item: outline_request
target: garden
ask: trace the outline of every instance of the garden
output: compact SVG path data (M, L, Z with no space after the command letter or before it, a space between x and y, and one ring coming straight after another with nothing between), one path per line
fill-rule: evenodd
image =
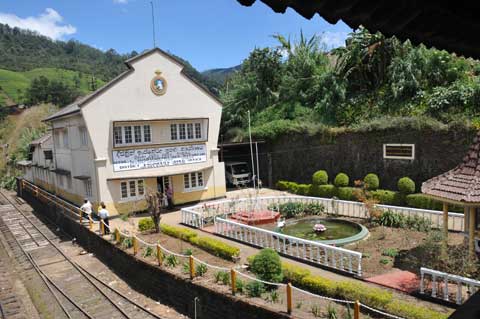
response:
M226 294L232 294L232 280L231 269L235 269L235 282L236 296L250 303L263 306L275 311L286 311L287 303L287 293L286 284L291 283L293 287L293 306L292 313L299 318L353 318L353 300L359 300L361 304L404 317L417 319L436 318L447 318L448 308L427 306L406 295L400 298L389 290L375 287L358 282L346 281L339 282L313 274L309 269L292 264L281 262L279 255L272 249L263 249L257 254L249 257L246 264L239 263L240 249L217 239L186 228L161 224L161 233L156 233L154 223L150 217L140 219L138 226L138 234L135 240L123 231L112 233L112 239L124 249L149 263L158 265L168 271L187 280L191 279L196 283ZM321 206L309 205L302 213L321 214ZM380 317L362 307L362 318ZM157 243L161 245L160 256L155 248ZM297 206L287 203L290 207Z

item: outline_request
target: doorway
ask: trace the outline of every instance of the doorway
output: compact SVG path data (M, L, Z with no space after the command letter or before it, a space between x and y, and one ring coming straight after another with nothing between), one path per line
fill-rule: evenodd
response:
M171 185L171 177L169 176L159 176L161 177L157 177L157 190L162 194L164 194L167 188L167 187Z

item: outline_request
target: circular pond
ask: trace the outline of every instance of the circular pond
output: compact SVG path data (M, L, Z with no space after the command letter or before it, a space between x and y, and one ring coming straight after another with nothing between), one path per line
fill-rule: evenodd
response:
M345 220L333 218L304 218L302 219L287 221L284 227L280 229L277 227L276 231L287 235L303 239L322 242L326 244L345 245L362 239L368 235L368 231L364 226L357 223ZM325 226L326 230L322 231L315 231L313 227L318 227L319 224Z

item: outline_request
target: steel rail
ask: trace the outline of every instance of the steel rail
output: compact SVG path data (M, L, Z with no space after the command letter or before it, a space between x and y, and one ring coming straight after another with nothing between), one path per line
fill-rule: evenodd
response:
M38 231L69 263L86 279L122 314L125 318L130 319L130 317L126 314L124 310L119 307L110 297L105 294L105 292L100 289L97 284L96 284L86 275L82 271L78 265L74 262L51 240L40 230L38 226L28 219L26 215L18 208L16 204L11 201L1 190L0 193L15 209L17 211ZM127 300L132 304L138 307L139 306L124 296L120 296ZM47 279L55 286L56 286L49 277L45 275ZM56 287L62 294L64 293L60 289ZM154 314L155 317L162 319L162 318ZM91 316L86 314L87 317L92 318ZM151 313L147 311L147 313L151 315ZM65 296L68 300L70 298ZM52 221L47 218L47 220ZM29 232L30 237L32 237ZM73 299L71 302L73 303Z

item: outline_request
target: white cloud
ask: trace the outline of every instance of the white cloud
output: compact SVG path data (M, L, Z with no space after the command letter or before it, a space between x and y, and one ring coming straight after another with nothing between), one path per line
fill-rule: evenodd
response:
M68 23L68 25L62 24L63 18L58 12L51 8L46 8L45 12L35 17L32 16L24 18L19 17L13 14L3 13L0 12L0 23L7 24L11 27L17 27L23 29L27 29L38 32L38 33L51 38L55 40L60 39L64 36L73 34L76 32L76 28Z
M338 47L343 46L345 46L345 40L348 36L348 32L337 32L327 31L323 33L321 37L322 41L329 49Z
M114 3L119 4L127 4L128 2L128 0L113 0Z

